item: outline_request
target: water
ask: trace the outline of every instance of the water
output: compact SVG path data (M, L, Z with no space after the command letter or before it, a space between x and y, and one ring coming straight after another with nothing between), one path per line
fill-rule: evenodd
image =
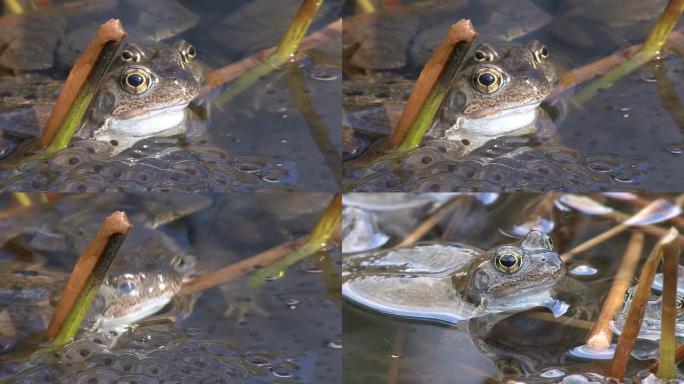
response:
M192 121L205 132L200 141L148 139L112 159L102 154L106 146L75 142L74 147L51 156L49 161L27 162L19 166L0 163L0 191L53 191L76 192L121 191L174 191L201 192L286 190L317 191L333 191L337 189L339 174L340 119L339 92L341 79L339 39L334 39L317 47L315 54L296 63L291 63L263 78L228 104L219 105L215 99L225 86L195 102L201 117ZM299 6L299 1L279 2L276 8L269 0L234 2L223 4L207 1L182 1L160 0L147 4L150 15L141 15L134 2L107 1L75 8L77 22L61 26L62 42L53 63L52 58L39 70L27 71L62 80L76 55L72 49L82 49L92 35L72 32L78 27L98 24L110 17L119 17L130 32L130 40L141 39L141 34L150 32L169 41L181 38L191 42L197 49L199 59L208 66L207 71L228 65L264 49L277 45ZM14 130L19 123L11 120L21 111L23 118L29 120L34 135L47 117L35 117L21 103L0 108L7 118L0 120L6 130ZM311 27L312 31L322 28L338 17L339 1L330 1L323 5ZM7 157L24 138L0 137L0 157ZM311 110L299 110L294 97L311 100ZM32 107L47 92L31 95L28 105ZM165 15L175 7L184 7L184 12ZM62 19L52 17L42 23L60 23ZM91 151L76 149L82 146L90 147ZM33 61L41 56L34 51ZM41 41L46 37L32 37ZM1 88L0 95L7 97Z
M596 319L602 302L611 285L627 242L633 229L601 243L566 262L566 277L557 286L557 297L569 305L568 311L556 320L546 308L538 308L498 317L483 317L448 325L439 322L414 320L389 316L357 306L348 301L343 303L343 325L345 341L343 383L382 383L387 382L416 383L451 383L457 371L459 383L485 383L512 380L523 382L559 382L574 375L606 374L610 361L589 360L568 355L574 348L585 344L589 328ZM435 227L422 237L421 241L460 242L486 250L498 245L512 242L514 234L507 229L530 221L529 217L548 217L553 219L554 229L550 234L556 251L561 254L616 225L605 217L585 215L576 211L564 210L553 204L559 194L501 194L496 203L486 205L467 196L461 196L461 206L438 221ZM431 213L397 207L394 211L374 213L376 230L397 235L380 249L388 249L400 242L415 228L429 217ZM640 209L628 202L592 195L596 202L625 213L633 213ZM626 377L634 379L653 361L631 358ZM657 344L638 342L635 350L636 356L654 356ZM417 220L415 224L404 229L404 233L397 233L397 217L408 217ZM656 237L647 234L642 253L644 258L656 242ZM644 194L638 197L645 200L654 200L660 197L671 200L675 195ZM374 194L379 201L384 195L391 201L391 194ZM677 371L680 379L684 378L684 370Z
M83 332L54 356L32 359L33 368L21 374L22 382L86 382L94 376L107 383L107 378L143 382L193 382L201 379L205 382L231 382L260 383L284 381L301 383L332 382L341 374L340 342L341 334L339 295L339 251L320 253L290 267L282 278L253 288L244 277L201 292L189 317L172 323L165 321L144 325L118 334ZM297 194L207 194L212 203L209 207L162 226L160 230L171 236L185 249L197 257L197 269L203 273L238 261L309 232L332 195L323 193ZM12 228L33 231L15 238L15 244L35 244L32 240L47 233L54 208L68 216L87 211L94 202L109 201L102 211L124 209L131 215L150 212L156 201L168 201L168 194L145 193L99 197L80 195L63 196L53 209L48 205L25 214ZM26 353L37 348L37 338L26 338L15 347L0 352L0 378L6 378L26 367ZM40 252L48 267L69 271L75 259L74 253L52 247ZM10 246L3 248L3 261L21 258L23 254ZM176 206L192 206L193 195L176 194ZM0 195L4 207L8 206L9 195ZM164 204L168 210L174 204Z
M343 144L344 182L350 191L563 191L614 191L619 190L670 191L683 189L682 179L675 176L682 163L680 150L682 139L681 128L670 110L681 109L675 96L667 96L668 81L674 93L682 91L681 57L672 55L654 65L647 66L617 81L612 87L602 90L583 106L574 106L568 101L578 90L568 95L565 100L545 107L552 112L551 135L540 141L527 138L509 138L493 140L464 158L453 143L453 152L442 140L429 141L397 160L380 160L368 165L367 159L389 134L396 123L413 84L424 64L451 24L461 18L471 19L480 34L474 44L501 40L502 36L513 36L512 41L522 43L537 39L549 47L552 56L573 69L643 40L650 25L639 24L631 29L615 29L609 39L595 20L588 27L571 18L570 26L588 35L594 45L583 48L566 41L581 34L553 33L563 19L562 3L542 0L501 3L486 1L457 1L438 5L414 1L406 9L378 15L375 35L386 45L363 51L363 57L385 59L378 62L351 56L343 83L343 95L345 140ZM346 50L353 53L356 32L348 31ZM363 28L362 16L354 16L350 7L347 20L356 20L355 28ZM610 12L590 15L599 19L610 14L621 15L614 9ZM421 12L409 12L412 6Z

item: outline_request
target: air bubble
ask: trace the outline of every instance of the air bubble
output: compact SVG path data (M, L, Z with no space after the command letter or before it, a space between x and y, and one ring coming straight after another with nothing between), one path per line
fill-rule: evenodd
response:
M297 305L299 304L299 300L292 298L288 299L287 298L284 302L285 306L289 308L290 309L296 309Z
M271 368L271 372L272 372L274 376L282 378L289 378L293 376L299 368L296 364L289 362L282 362Z
M341 338L336 338L329 341L324 345L327 347L333 349L342 349L343 346Z
M616 346L617 345L613 344L608 348L599 348L593 347L586 345L582 345L571 349L568 353L570 356L582 359L591 360L610 360L613 358Z
M574 267L568 271L569 274L577 276L592 276L597 274L599 270L589 265L583 264Z
M549 378L554 378L561 377L565 375L565 372L559 369L549 369L540 373L540 377Z
M311 78L315 80L324 81L331 81L336 80L339 76L339 71L335 68L325 65L318 65L313 67L310 74Z

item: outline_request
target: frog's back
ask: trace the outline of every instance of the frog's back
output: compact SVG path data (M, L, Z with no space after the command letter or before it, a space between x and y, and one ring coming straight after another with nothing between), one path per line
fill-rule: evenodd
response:
M455 243L449 244L420 244L413 247L403 248L351 257L345 260L342 291L346 298L360 305L393 315L416 318L439 320L452 323L475 316L478 311L477 307L463 300L462 289L470 271L481 262L484 252L477 248Z

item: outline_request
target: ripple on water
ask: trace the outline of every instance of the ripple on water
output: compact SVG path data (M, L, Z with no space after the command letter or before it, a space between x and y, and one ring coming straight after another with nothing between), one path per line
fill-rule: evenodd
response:
M296 164L292 161L274 161L258 156L233 156L213 147L205 146L177 147L166 138L145 139L111 160L99 154L109 153L108 144L94 141L78 141L44 161L31 160L22 162L16 169L0 169L0 191L52 191L75 192L125 191L128 192L167 191L204 192L248 191L278 188L288 188L297 182Z
M360 170L350 170L347 174L353 184L352 191L410 191L414 192L515 191L541 192L562 190L567 191L634 189L645 176L646 165L629 159L608 154L596 155L586 155L566 147L545 144L541 146L530 142L528 138L504 137L489 141L486 145L464 157L460 157L459 144L441 140L433 140L410 152L401 161L382 159Z

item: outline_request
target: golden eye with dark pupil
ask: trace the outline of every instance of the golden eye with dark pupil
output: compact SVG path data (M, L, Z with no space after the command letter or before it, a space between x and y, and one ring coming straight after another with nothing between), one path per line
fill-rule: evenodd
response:
M127 76L126 80L129 85L133 87L138 87L143 84L144 80L144 79L141 75L137 74L132 74L128 76Z
M542 47L533 51L533 54L536 61L541 63L547 59L549 55L549 51L547 47L546 46L542 46Z
M490 67L486 67L478 69L474 74L472 79L473 86L476 90L482 93L488 94L496 92L500 88L503 83L503 78L500 72L496 68Z
M513 273L519 270L522 264L522 255L518 253L511 250L498 250L494 258L494 265L497 271L504 273L509 274Z
M133 68L123 72L121 78L122 88L127 92L133 94L139 94L143 93L149 89L151 85L152 80L150 74L145 70L141 68Z
M484 52L480 51L476 51L478 52L475 52L474 57L476 61L484 61L487 57L487 56Z
M487 87L488 87L495 83L496 79L495 76L490 73L483 73L479 75L477 79L478 83L479 83Z

